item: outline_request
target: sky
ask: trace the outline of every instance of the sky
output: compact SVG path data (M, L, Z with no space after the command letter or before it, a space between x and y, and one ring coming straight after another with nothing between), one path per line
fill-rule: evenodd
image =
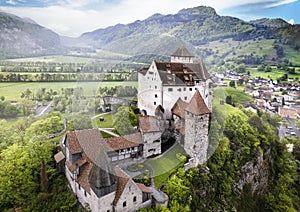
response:
M210 6L214 8L219 15L234 16L247 21L262 18L281 18L292 24L300 24L300 0L229 0L225 1L219 0L153 0L149 1L133 0L0 0L0 11L14 14L20 17L30 18L40 25L48 28L61 35L73 37L79 37L82 33L119 24L127 24L139 20L143 20L158 12L164 15L177 13L180 9L202 6Z

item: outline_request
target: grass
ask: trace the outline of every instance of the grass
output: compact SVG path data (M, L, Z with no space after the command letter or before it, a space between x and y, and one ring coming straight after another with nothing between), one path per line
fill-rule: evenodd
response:
M146 164L152 168L154 178L155 186L159 188L168 178L172 173L178 169L178 167L182 165L182 161L181 160L177 158L176 153L186 154L182 146L178 145L164 155L158 158L147 161Z
M246 118L244 113L241 111L239 107L234 107L225 103L226 97L227 96L232 96L233 98L233 102L236 104L240 104L252 101L252 97L242 91L235 89L231 87L218 87L214 89L214 94L213 103L214 109L215 109L225 117L230 114L241 115L239 116L244 117ZM223 100L225 104L221 106L220 101Z
M96 124L99 128L112 128L113 126L113 114L108 114L101 116L101 117L105 119L104 120L103 122L100 122L100 117L95 118Z
M278 69L274 67L271 67L274 69L270 72L261 72L257 71L257 68L248 68L247 71L249 70L252 78L255 77L262 77L266 79L272 78L270 79L276 80L281 77L285 74L287 73L289 78L293 78L296 79L296 78L300 79L300 69L298 68L295 69L296 73L294 74L288 74L286 71Z
M23 92L28 89L33 92L35 92L42 88L46 88L46 90L52 89L58 91L59 91L63 88L71 88L82 87L84 91L84 95L89 96L93 96L96 92L99 87L112 87L120 85L129 86L133 86L137 87L137 82L133 81L127 81L117 82L111 81L113 82L32 82L16 83L12 83L0 82L0 96L4 96L6 100L12 101L13 100L17 100L15 101L21 100L20 96L22 92Z
M103 139L104 138L109 138L114 137L114 136L108 133L101 131L100 132L100 133Z

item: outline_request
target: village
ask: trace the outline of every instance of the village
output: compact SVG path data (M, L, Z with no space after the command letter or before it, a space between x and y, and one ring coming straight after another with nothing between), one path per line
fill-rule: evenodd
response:
M294 79L292 78L288 78L286 83L281 84L276 80L259 77L250 78L249 75L239 74L233 71L227 71L224 73L212 73L211 75L214 81L216 86L230 86L235 87L238 83L242 85L243 92L247 94L252 97L253 100L254 101L242 104L242 107L247 110L250 110L255 113L262 112L266 112L272 115L278 114L282 118L283 118L288 122L285 124L281 124L278 130L279 137L281 138L292 136L300 137L299 125L298 127L296 121L300 116L300 86L293 83ZM230 104L234 105L234 99L232 99Z

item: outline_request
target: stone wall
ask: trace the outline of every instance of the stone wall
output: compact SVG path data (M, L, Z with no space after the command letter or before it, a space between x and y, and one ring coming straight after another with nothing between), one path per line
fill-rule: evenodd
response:
M143 133L142 136L144 146L143 147L143 157L146 157L144 158L154 155L161 154L161 138L162 132L151 132L147 133ZM158 142L153 142L155 141L160 141ZM153 150L155 151L152 151Z
M186 152L186 153L190 155L190 157L194 158L195 166L197 166L206 162L207 158L208 140L208 130L209 118L209 114L203 115L195 115L191 113L187 112L186 111L185 128L185 133L184 148Z

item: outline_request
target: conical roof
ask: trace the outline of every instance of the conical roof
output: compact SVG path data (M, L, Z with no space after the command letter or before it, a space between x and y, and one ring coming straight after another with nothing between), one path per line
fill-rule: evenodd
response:
M206 105L199 91L197 89L193 96L190 102L186 108L186 111L190 112L196 115L200 115L209 114L210 112L210 111Z
M187 47L181 46L170 56L188 57L195 57L185 48Z

